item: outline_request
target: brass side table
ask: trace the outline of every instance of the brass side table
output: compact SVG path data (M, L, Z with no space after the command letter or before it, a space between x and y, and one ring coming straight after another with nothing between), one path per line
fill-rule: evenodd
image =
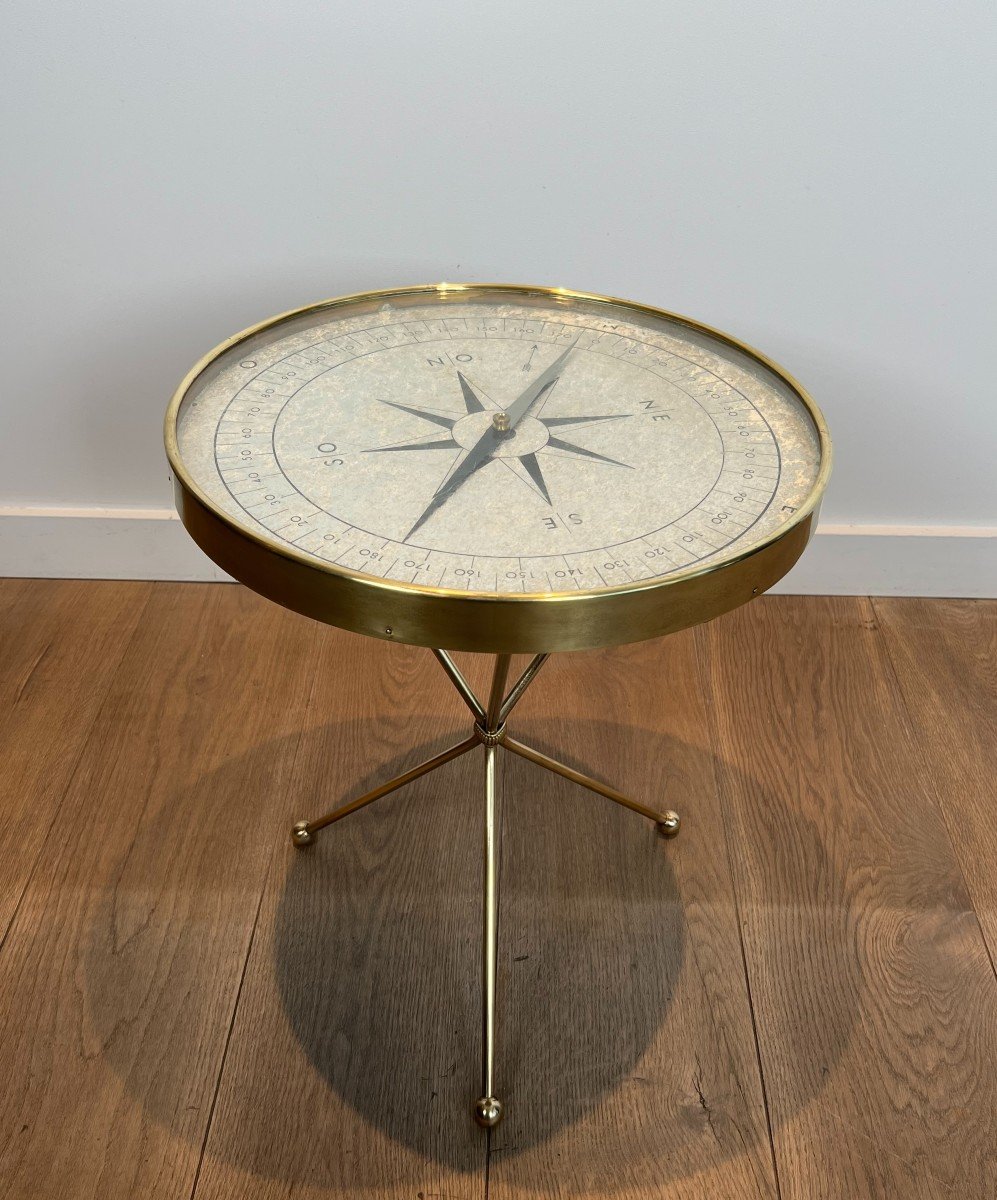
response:
M473 1114L480 1125L493 1128L503 1116L495 1081L499 831L495 767L499 749L515 753L653 821L664 838L679 833L678 813L633 799L525 744L508 733L507 720L551 653L651 639L710 619L760 595L793 567L813 532L832 457L823 416L797 382L758 351L698 322L640 304L565 289L491 284L439 284L344 296L275 317L230 338L198 363L178 388L167 411L165 437L180 517L197 544L228 573L257 592L295 611L360 634L431 648L473 717L470 734L450 748L325 815L294 825L293 843L306 848L320 830L480 745L484 753L484 868L482 984L482 1086ZM477 697L450 655L455 650L490 653L496 658L487 699ZM510 688L511 659L518 652L534 656Z

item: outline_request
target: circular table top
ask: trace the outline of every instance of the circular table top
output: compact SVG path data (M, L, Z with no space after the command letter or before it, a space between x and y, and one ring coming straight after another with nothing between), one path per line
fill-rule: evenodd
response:
M283 314L232 337L199 362L179 387L166 416L166 441L182 518L201 548L238 580L296 611L372 636L452 649L540 652L642 640L705 620L763 592L793 565L809 538L830 468L830 444L821 412L791 377L751 347L681 316L615 299L535 286L442 284L349 296Z

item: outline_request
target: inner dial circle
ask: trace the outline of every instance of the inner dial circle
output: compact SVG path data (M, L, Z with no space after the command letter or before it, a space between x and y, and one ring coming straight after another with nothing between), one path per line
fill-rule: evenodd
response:
M349 525L404 546L488 559L571 554L610 547L635 535L648 535L680 519L710 493L723 466L723 446L714 421L698 402L657 374L629 362L576 348L555 379L516 421L516 402L532 379L523 372L523 341L496 337L390 348L322 373L287 401L275 422L273 445L282 475L312 504ZM348 487L314 450L324 444L355 447L364 465L364 487ZM558 351L545 346L533 383L542 382L542 368L557 361ZM426 370L429 362L448 355L462 367ZM494 417L503 412L511 422L507 433L495 429ZM648 412L662 421L642 421Z
M797 393L775 372L721 339L665 316L574 297L568 302L532 295L485 293L477 297L407 297L303 313L274 323L214 359L184 394L177 416L177 442L184 466L212 505L280 551L306 555L338 569L436 588L515 593L596 590L672 574L734 556L769 539L807 501L820 469L820 444L813 419Z
M511 458L535 453L548 444L550 434L548 427L540 420L527 416L522 419L514 429L509 429L490 451L493 458ZM456 443L464 449L471 450L490 427L495 428L495 413L486 412L469 414L459 420L453 428L452 435Z

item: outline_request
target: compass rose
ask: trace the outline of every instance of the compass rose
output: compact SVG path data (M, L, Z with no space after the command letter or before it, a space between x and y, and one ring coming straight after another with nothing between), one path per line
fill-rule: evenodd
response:
M549 505L553 504L538 455L553 453L627 468L631 466L555 435L551 430L571 426L590 425L619 419L631 414L600 414L542 417L543 409L575 347L573 343L510 404L502 408L457 370L457 376L466 412L460 415L434 408L420 407L383 399L379 402L423 419L437 428L417 439L367 449L366 453L404 452L442 449L458 451L427 506L402 541L407 541L463 483L489 462L500 462ZM448 431L446 437L439 434L440 427Z

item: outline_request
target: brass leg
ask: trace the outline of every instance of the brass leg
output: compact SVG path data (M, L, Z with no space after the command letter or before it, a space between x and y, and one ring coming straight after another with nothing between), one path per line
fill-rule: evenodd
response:
M532 682L542 666L550 656L547 652L535 656L528 665L501 705L499 716L499 721L504 724L508 716Z
M316 831L345 817L374 801L472 749L479 744L479 736L473 735L354 800L312 821L295 823L292 832L292 841L298 847L310 844Z
M482 987L483 1014L482 1027L482 1094L474 1106L475 1121L484 1128L494 1128L502 1118L502 1105L494 1093L494 1065L497 981L498 887L500 831L497 818L496 773L497 746L485 745L485 803Z
M453 685L474 716L477 722L484 720L486 714L484 709L460 670L446 651L435 648L432 652L446 672Z
M679 832L680 818L674 811L657 812L629 798L617 790L578 771L506 735L501 744L507 749L547 769L587 788L613 801L654 821L662 836L673 837Z
M494 1067L497 985L498 881L501 830L498 822L496 776L497 743L490 740L490 735L500 734L502 704L511 656L497 655L484 724L479 727L485 750L485 811L482 979L482 1093L474 1106L474 1118L484 1128L494 1128L502 1118L502 1105L494 1093Z
M485 728L487 732L495 732L500 726L504 692L512 655L497 655L495 664L486 713Z

